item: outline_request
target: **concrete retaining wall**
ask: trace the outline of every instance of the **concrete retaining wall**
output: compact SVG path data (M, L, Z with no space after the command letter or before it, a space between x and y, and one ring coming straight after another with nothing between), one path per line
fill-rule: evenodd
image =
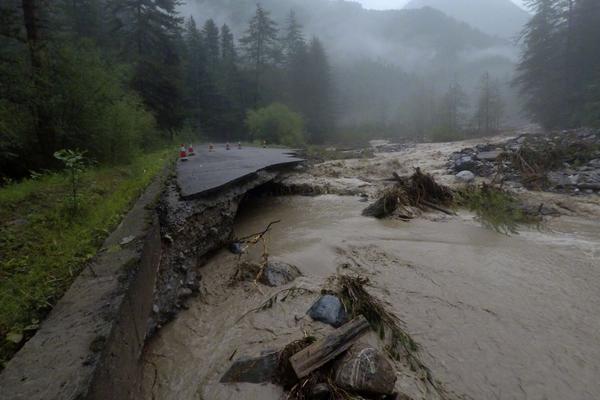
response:
M0 400L55 400L88 399L101 400L137 399L137 388L141 371L139 361L145 340L153 302L153 294L162 252L160 229L154 206L163 186L163 180L157 180L142 195L120 225L107 239L95 260L78 277L64 296L57 304L34 337L30 339L9 363L0 376Z

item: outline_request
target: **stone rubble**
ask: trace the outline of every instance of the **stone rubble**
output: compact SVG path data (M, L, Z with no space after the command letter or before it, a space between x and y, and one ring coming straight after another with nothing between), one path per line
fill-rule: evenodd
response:
M468 183L471 181L469 172L478 177L490 178L498 175L515 186L526 185L532 186L512 162L523 149L532 152L543 159L546 154L550 155L561 154L560 160L551 160L555 167L548 171L543 171L541 182L536 182L540 188L546 191L579 194L591 194L600 192L600 129L580 129L570 131L564 131L551 134L524 134L500 144L482 144L453 153L450 157L448 168L456 174L457 180Z

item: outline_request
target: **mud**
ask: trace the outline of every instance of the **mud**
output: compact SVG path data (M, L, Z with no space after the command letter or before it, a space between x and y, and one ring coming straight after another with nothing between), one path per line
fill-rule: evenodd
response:
M451 217L432 216L407 223L395 220L377 220L360 216L364 205L358 198L327 195L315 197L275 197L255 198L245 202L236 220L234 231L241 236L262 230L270 221L281 219L271 232L268 247L271 258L297 265L305 276L287 286L302 288L315 293L305 293L260 312L252 312L279 289L254 286L251 282L230 282L238 257L221 250L202 270L201 296L188 302L187 309L159 333L146 349L144 390L147 399L280 399L282 390L274 385L220 384L219 379L236 357L258 355L262 350L278 348L308 333L317 335L331 327L310 321L305 315L327 278L339 271L356 272L369 277L373 283L372 293L384 301L406 324L407 330L422 346L422 359L447 389L467 399L591 399L600 397L600 321L597 316L600 305L600 254L598 249L600 226L595 220L572 216L549 219L541 230L532 229L515 236L507 236L483 228L468 214ZM397 364L400 389L417 399L436 398L407 368ZM435 153L432 149L433 160L414 159L415 164L435 166ZM255 249L249 257L257 260L261 249ZM444 170L428 170L443 177ZM396 158L390 157L379 161L386 164ZM364 178L376 180L377 174Z

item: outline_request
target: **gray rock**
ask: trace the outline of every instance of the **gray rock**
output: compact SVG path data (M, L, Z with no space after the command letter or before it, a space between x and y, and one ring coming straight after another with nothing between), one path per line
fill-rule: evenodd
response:
M302 275L299 269L295 266L281 262L269 262L265 268L261 276L259 281L265 285L274 287L284 285L294 280Z
M471 170L475 169L477 165L476 164L471 156L465 155L456 160L454 164L454 169L458 172L465 170Z
M487 151L478 153L476 157L480 160L485 161L494 161L500 156L501 152L502 151L496 150L492 151Z
M384 354L375 348L369 345L358 343L351 347L348 351L335 365L335 382L341 387L349 391L367 394L384 395L390 395L394 393L395 385L397 379L394 368Z
M314 320L322 322L331 325L336 328L344 324L349 319L341 301L337 296L327 294L324 295L312 305L308 312L309 316Z
M570 175L566 173L562 172L549 172L547 175L548 180L553 186L560 187L565 187L577 185L579 179L579 175Z
M244 251L242 243L237 242L233 242L229 244L228 248L231 253L238 255L243 253Z
M272 382L276 376L278 364L278 351L270 351L262 354L261 356L253 358L249 357L244 357L237 360L234 363L223 376L220 381L222 383L231 383L235 382L252 383L263 383Z
M456 179L462 182L466 183L470 183L474 181L475 179L475 174L470 171L466 170L457 173L456 175Z
M314 386L310 389L309 398L311 400L329 400L331 397L331 391L328 384L323 383L319 383Z

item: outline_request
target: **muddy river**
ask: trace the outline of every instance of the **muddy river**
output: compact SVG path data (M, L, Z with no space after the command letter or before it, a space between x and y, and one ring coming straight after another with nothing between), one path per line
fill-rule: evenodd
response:
M269 235L268 250L271 259L295 264L305 275L289 285L313 291L259 312L251 312L280 288L259 287L250 282L231 282L238 257L226 251L219 252L202 270L202 295L189 302L189 308L161 331L146 350L144 398L166 400L280 399L282 390L275 385L220 384L219 379L237 357L258 355L262 350L279 348L309 332L317 333L330 327L310 321L305 314L327 278L342 270L357 272L370 278L373 285L371 292L383 300L405 322L407 330L422 347L421 357L447 389L466 399L600 399L600 241L600 225L597 221L564 217L550 221L543 227L508 236L484 228L468 214L452 217L430 216L407 223L393 220L381 221L360 216L365 204L355 197L321 196L257 198L248 201L241 210L235 229L239 237L260 231L271 221L281 219ZM429 398L407 382L404 390L416 398ZM248 258L258 260L263 249L254 248Z

